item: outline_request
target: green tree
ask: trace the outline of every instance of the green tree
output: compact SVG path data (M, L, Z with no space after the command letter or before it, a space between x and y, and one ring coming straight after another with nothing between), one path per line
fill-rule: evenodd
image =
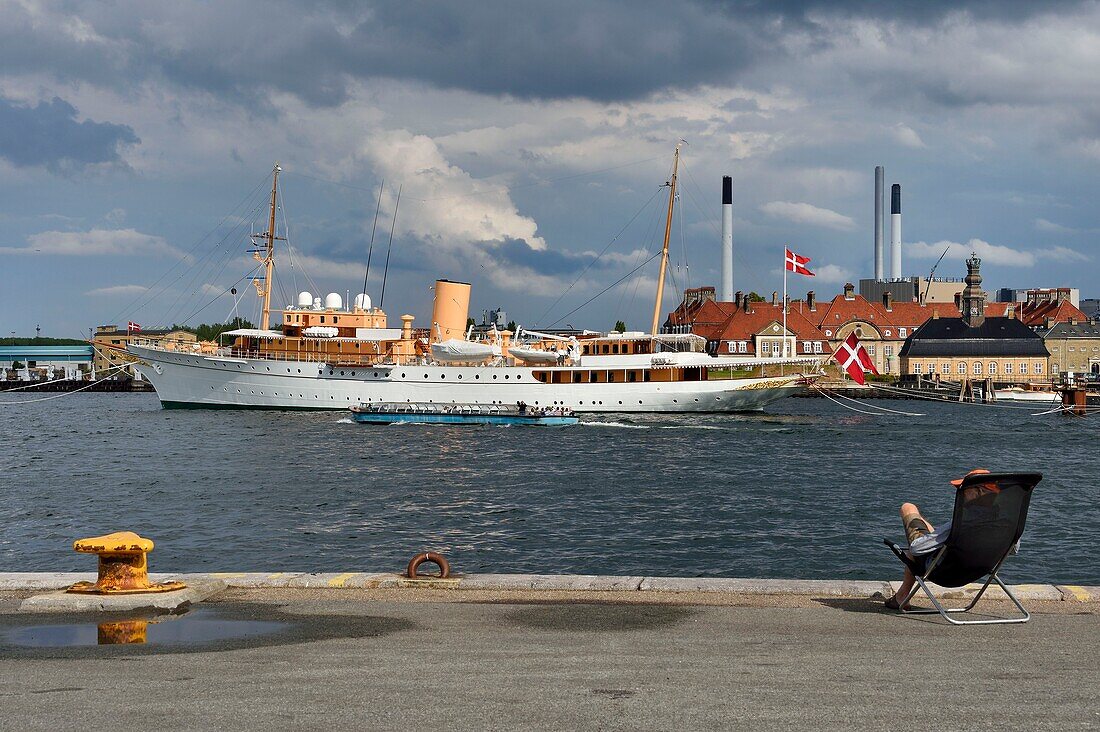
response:
M25 368L25 366L23 362L18 361L14 361L12 365L12 370L17 370Z
M615 322L614 331L621 333L624 333L626 330L626 325L624 321L619 320Z
M507 323L506 329L514 333L517 328L517 324L513 319Z
M754 291L752 291L747 296L749 301L754 302L764 302L765 298Z
M238 317L226 323L205 324L194 326L173 325L171 330L182 330L194 333L200 341L215 341L224 332L244 328L253 328L256 326L246 319Z
M467 330L469 327L476 325L476 320L472 317L468 317L466 323Z

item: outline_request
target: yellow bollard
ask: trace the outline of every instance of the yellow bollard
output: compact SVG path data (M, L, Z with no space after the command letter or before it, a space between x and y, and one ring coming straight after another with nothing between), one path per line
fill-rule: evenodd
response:
M97 554L99 559L98 568L98 579L96 583L78 582L69 588L67 592L95 594L132 594L169 591L183 589L186 585L179 581L154 584L149 583L147 565L147 553L153 550L154 544L152 540L141 537L135 533L126 531L74 541L73 547L76 552Z

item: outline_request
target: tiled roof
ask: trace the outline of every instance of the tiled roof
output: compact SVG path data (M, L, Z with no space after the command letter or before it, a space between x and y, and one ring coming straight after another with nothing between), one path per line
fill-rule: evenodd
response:
M962 318L931 318L907 340L899 355L903 357L974 356L1028 356L1047 357L1049 353L1041 338L1029 327L1016 318L998 317L986 317L980 325L971 328Z

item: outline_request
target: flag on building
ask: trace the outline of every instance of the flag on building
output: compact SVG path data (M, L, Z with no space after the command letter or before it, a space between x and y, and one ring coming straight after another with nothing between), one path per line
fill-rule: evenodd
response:
M790 249L785 249L785 254L786 270L799 274L807 276L816 276L813 272L808 269L805 265L809 263L812 259L793 253Z
M140 325L132 321L129 321L127 327L129 332L140 332L142 329Z
M878 376L877 370L865 348L860 343L854 331L847 338L832 356L855 382L861 385L865 384L864 372L869 371Z

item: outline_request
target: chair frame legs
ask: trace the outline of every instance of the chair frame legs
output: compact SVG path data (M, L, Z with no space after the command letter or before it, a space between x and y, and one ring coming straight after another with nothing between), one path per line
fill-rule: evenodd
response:
M913 573L917 582L900 605L902 613L907 615L938 614L953 625L1006 624L1027 622L1031 616L1008 586L996 575L1008 554L1001 559L987 577L985 582L969 604L961 608L945 608L932 591L925 579L930 574L944 554L942 549L929 565L923 576ZM1005 593L1022 615L1018 617L965 620L952 617L950 613L967 613L977 604L992 583L996 583ZM934 606L934 609L904 609L917 592L922 589Z

